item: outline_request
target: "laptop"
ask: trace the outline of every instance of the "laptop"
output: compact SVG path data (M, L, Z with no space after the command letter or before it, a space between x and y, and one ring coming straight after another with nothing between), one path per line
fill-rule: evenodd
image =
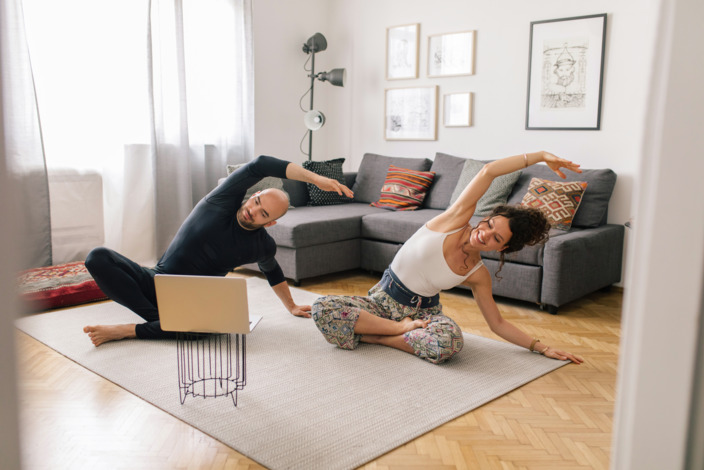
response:
M161 328L166 331L186 332L247 334L252 332L262 318L258 315L249 315L246 278L226 277L158 274L154 277Z

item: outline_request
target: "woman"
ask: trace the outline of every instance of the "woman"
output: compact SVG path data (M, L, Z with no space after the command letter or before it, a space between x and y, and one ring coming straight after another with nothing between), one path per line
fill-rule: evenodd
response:
M442 314L439 292L461 284L470 287L479 308L492 331L507 341L554 359L568 360L578 364L584 361L579 357L552 347L526 334L503 318L493 298L491 276L480 257L481 252L499 251L502 265L504 254L520 250L525 246L546 241L550 225L540 210L517 206L499 206L473 228L469 223L478 202L495 178L543 161L561 178L566 178L561 168L581 173L578 165L543 151L504 158L486 164L467 186L453 205L420 228L401 248L379 282L369 292L369 297L329 296L318 298L312 306L312 317L327 341L344 349L354 349L360 341L393 347L416 355L433 363L443 363L463 348L463 335L455 322Z

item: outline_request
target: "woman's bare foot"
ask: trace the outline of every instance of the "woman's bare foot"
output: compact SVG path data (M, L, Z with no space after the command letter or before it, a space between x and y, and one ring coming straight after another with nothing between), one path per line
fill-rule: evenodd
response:
M402 335L393 336L377 335L361 335L360 341L365 343L382 345L392 347L408 353L415 354L414 350L406 343Z
M122 324L120 325L108 325L86 326L83 330L89 337L91 341L96 347L106 342L136 337L135 328L136 324Z
M411 331L415 329L424 328L428 325L430 321L429 319L423 320L421 319L413 320L409 317L404 317L399 323L402 329L401 334Z
M354 327L354 332L361 335L375 335L392 336L401 335L409 331L420 328L425 328L430 320L413 320L407 317L399 321L384 318L376 316L363 310L359 314L357 321Z

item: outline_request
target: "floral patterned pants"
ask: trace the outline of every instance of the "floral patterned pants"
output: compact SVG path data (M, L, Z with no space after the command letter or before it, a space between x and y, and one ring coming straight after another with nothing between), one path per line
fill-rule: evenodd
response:
M377 284L369 292L369 296L326 296L318 298L312 305L312 316L316 325L328 342L344 349L356 349L362 335L355 334L354 329L361 310L379 317L399 321L406 317L413 319L431 319L426 328L412 330L403 335L404 340L414 351L417 356L436 364L445 362L463 348L463 338L461 330L455 322L442 314L442 305L426 308L404 306L392 298Z

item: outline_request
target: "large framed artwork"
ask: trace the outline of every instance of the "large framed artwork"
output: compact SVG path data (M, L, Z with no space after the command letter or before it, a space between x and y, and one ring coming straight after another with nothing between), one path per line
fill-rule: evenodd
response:
M385 94L385 140L437 140L437 108L438 86L426 86L424 87L386 89Z
M531 22L528 85L526 119L526 129L567 130L600 130L601 102L605 48L606 22L606 14L586 16Z
M429 36L428 41L428 77L446 77L453 76L470 75L474 74L474 57L475 31L462 31L464 32L449 33Z
M405 79L413 79L418 78L419 36L419 24L410 24L387 28L386 43L386 80Z

